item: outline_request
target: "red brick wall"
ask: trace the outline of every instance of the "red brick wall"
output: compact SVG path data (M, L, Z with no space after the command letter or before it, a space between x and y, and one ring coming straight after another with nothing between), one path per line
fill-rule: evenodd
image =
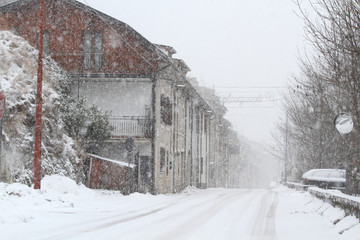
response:
M8 22L6 16L0 16L0 30L8 30L9 26L8 28Z
M90 73L101 74L151 74L157 69L157 57L153 52L151 44L132 29L119 21L104 21L107 17L102 15L91 13L80 6L76 6L62 1L53 1L47 0L45 6L45 30L49 31L50 35L50 56L59 63L61 67L71 73L81 73L86 74ZM38 31L39 1L34 1L27 4L14 5L13 7L3 9L0 13L0 26L4 28L8 28L15 33L25 38L32 46L37 46L38 36ZM98 69L92 68L88 69L84 69L83 62L83 35L84 31L89 31L103 34L103 63L102 68ZM112 27L108 24L114 22Z

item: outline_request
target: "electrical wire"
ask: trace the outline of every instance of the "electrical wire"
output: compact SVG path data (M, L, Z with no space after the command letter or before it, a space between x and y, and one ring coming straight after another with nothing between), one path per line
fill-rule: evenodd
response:
M114 27L107 23L106 19L105 19L99 14L97 10L91 7L89 3L85 0L82 1L93 11L88 11L93 14L94 14L99 18L110 28L112 32L118 36L128 47L144 60L152 67L154 67L154 65L142 54L135 49L119 32L114 29ZM254 86L250 87L230 86L202 86L211 89L244 89L282 89L287 87L275 86L256 87ZM177 72L182 76L182 72L178 68L171 60L171 59L164 55L160 54L156 51L150 48L151 53L152 52L161 59L166 61L170 63ZM272 99L274 100L266 101L234 101L230 103L251 103L268 102L272 102L282 100L284 99ZM226 107L229 108L274 108L272 107ZM219 100L203 99L206 101L217 101ZM230 91L228 92L220 92L223 93L238 93L236 92ZM226 105L226 101L222 101L224 105L225 103ZM183 78L187 81L186 77ZM246 93L250 93L248 92L243 92Z

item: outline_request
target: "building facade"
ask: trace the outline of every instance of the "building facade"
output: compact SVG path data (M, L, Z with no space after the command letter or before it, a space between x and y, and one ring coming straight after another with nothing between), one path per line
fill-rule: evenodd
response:
M92 161L98 166L103 159L116 159L136 166L135 170L131 168L133 181L137 186L132 189L142 192L160 193L177 192L190 185L205 188L210 185L217 186L219 174L228 174L213 167L222 165L218 125L220 116L203 98L187 79L186 74L191 69L182 61L171 56L177 52L171 47L151 43L128 25L107 15L74 0L45 0L44 54L55 60L73 79L72 91L74 98L85 98L90 106L95 105L102 110L110 113L109 121L113 127L112 136L103 148L90 153L99 156ZM26 40L37 48L39 39L38 18L41 4L36 0L21 0L0 4L0 29L12 31ZM129 153L125 143L130 137L134 142L134 149ZM95 186L95 180L87 179ZM107 166L113 164L108 162L102 164ZM111 174L104 170L101 174ZM100 179L99 173L93 175Z

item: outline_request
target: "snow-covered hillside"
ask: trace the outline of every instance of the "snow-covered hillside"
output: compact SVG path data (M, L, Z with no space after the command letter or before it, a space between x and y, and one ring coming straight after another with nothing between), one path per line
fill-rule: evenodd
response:
M32 180L34 137L35 113L35 100L37 73L37 65L38 51L27 43L24 39L15 35L8 31L0 31L0 89L4 91L6 99L5 111L3 119L3 148L0 164L0 180L20 182L30 184ZM81 173L75 171L81 163L80 159L76 155L75 144L73 140L64 134L60 111L61 97L59 94L60 82L65 81L66 77L58 66L50 59L45 59L45 63L43 86L43 132L42 155L42 174L60 174L68 176L74 179Z

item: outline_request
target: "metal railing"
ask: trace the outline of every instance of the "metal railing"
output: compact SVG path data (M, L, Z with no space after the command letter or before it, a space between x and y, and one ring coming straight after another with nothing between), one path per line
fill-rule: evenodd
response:
M140 137L149 138L151 135L151 127L150 120L148 117L138 116L124 116L118 117L110 116L109 119L110 123L113 128L112 133L112 137L118 138L127 137Z

